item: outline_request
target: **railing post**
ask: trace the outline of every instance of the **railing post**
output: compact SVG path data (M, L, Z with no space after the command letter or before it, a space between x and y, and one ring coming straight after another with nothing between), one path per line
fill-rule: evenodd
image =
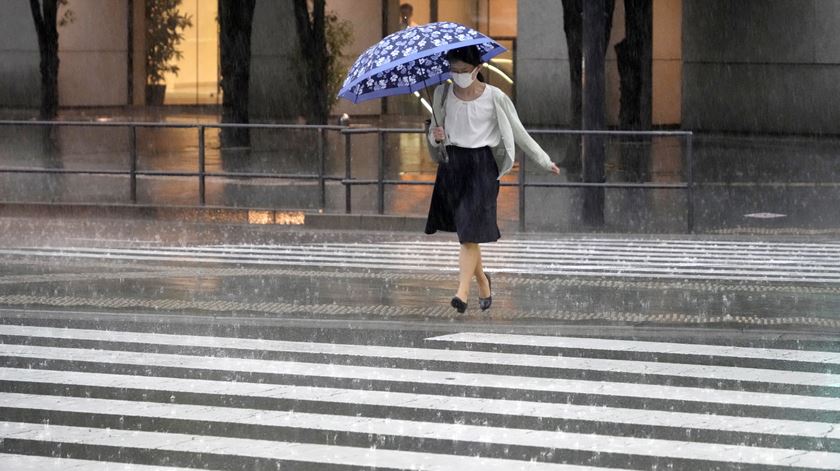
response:
M350 214L352 207L352 186L350 181L352 176L352 163L351 158L352 154L351 147L351 133L345 133L345 210L346 214Z
M200 206L205 206L206 201L205 194L205 126L199 126L198 131L199 163L198 161L199 183L199 202Z
M326 150L325 135L325 130L322 126L319 130L318 150L319 158L318 182L319 186L319 206L322 213L326 208L326 198L325 175L326 171L325 154Z
M693 133L689 133L686 138L686 154L687 176L687 225L688 233L692 235L695 231L694 210L694 169L693 146Z
M525 210L526 212L525 191L525 178L526 166L525 162L527 159L523 156L520 161L518 184L519 202L519 231L524 232L526 227Z
M136 126L132 125L129 128L130 176L130 200L132 204L137 204L137 153L136 130Z
M379 148L378 171L377 184L378 190L377 199L377 203L378 214L384 214L384 176L385 154L385 149L386 141L384 132L380 130L379 133Z

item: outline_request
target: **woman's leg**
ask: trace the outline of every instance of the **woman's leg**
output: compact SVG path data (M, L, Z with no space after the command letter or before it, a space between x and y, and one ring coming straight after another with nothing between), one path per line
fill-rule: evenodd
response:
M460 245L459 264L459 287L456 296L466 302L468 298L471 280L474 275L480 254L477 243L464 243Z
M478 254L477 259L476 266L474 271L474 275L479 288L479 297L487 298L491 295L490 290L489 282L485 275L482 262L480 246L476 244Z

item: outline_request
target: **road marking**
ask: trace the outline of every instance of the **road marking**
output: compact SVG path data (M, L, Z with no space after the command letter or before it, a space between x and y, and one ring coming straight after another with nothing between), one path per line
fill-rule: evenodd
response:
M827 397L728 390L601 381L592 381L443 371L404 369L266 360L103 350L94 350L5 344L0 346L0 355L37 359L91 362L103 364L120 364L206 370L245 372L340 379L353 379L456 386L463 387L479 387L621 397L648 398L652 399L795 409L840 411L840 397Z
M747 241L737 241L717 239L700 240L684 239L655 239L621 238L607 239L597 238L524 239L520 238L503 238L496 242L483 245L484 247L505 246L546 246L550 247L567 246L631 247L648 247L662 249L700 248L705 249L774 249L819 250L840 252L840 243L828 242L817 243L811 242L776 242L755 240ZM439 241L426 239L384 241L375 243L349 242L325 242L321 244L340 245L379 245L383 244L406 245L425 244L431 246L452 246L455 241ZM241 247L241 244L211 244L210 247ZM266 244L250 244L246 246L271 248L277 246Z
M662 253L655 250L641 250L637 248L629 248L620 252L606 251L599 247L575 249L563 248L535 248L527 246L514 246L507 249L496 247L483 247L483 253L489 257L505 261L525 261L542 259L629 262L643 262L655 265L682 263L716 263L725 266L740 262L761 267L773 267L780 264L805 263L823 267L837 267L840 263L834 256L840 253L820 253L796 252L792 253L772 252L765 254L744 250L727 253L717 253L707 250L691 251L681 250L676 253ZM423 260L445 261L457 256L457 248L450 245L444 246L377 244L323 244L319 245L282 245L261 248L246 246L223 248L206 246L190 247L115 247L111 248L69 247L47 249L32 247L18 250L42 250L91 252L111 254L187 255L244 256L278 256L291 254L316 255L338 255L350 257L381 257L384 253L395 259L417 258L418 251L423 251Z
M560 264L564 266L595 266L599 264L605 267L617 266L655 269L664 267L677 268L738 269L742 272L761 270L770 274L788 269L806 269L810 272L836 272L840 262L836 257L820 254L812 257L792 256L757 257L753 254L742 254L736 257L702 254L660 255L637 251L619 254L604 254L590 251L575 253L564 251L535 251L524 248L514 251L500 251L492 248L482 250L483 261L510 265L525 264L530 262ZM208 256L248 260L257 258L272 259L285 259L296 255L310 257L340 257L344 259L366 259L377 258L392 263L418 260L418 251L423 251L422 261L430 263L448 265L457 259L457 250L424 250L418 247L396 249L380 247L376 248L342 247L285 246L268 249L254 250L245 248L233 249L195 248L161 248L155 251L138 249L137 254L170 254L182 256Z
M494 244L481 247L484 254L502 257L538 258L547 257L566 257L575 259L583 257L596 260L629 259L675 261L680 260L698 261L707 260L722 262L727 261L740 261L754 263L787 263L805 261L828 266L837 266L839 262L832 258L840 252L733 250L722 251L710 250L704 248L663 251L653 248L638 248L630 247L619 250L595 246L558 246L535 247L528 245L514 245L498 246ZM451 245L403 244L390 243L376 244L349 244L326 243L318 244L259 246L250 245L230 246L198 246L172 247L160 246L140 248L129 247L136 250L154 250L159 252L228 253L239 253L249 255L255 255L301 251L334 253L338 251L364 255L388 254L416 256L418 250L423 250L424 257L457 256L457 247Z
M797 385L797 386L840 387L840 375L772 369L624 360L471 351L365 345L304 342L226 337L219 337L82 329L76 329L7 325L0 325L0 335L55 338L70 340L86 340L131 343L148 345L187 346L244 350L303 353L431 361L596 371L611 373L626 373L644 375L657 375Z
M636 425L788 436L835 439L840 440L840 428L831 423L708 414L569 404L398 392L258 383L163 377L157 377L19 368L0 368L0 381L49 384L59 386L80 386L211 395L262 398L297 401L324 402L334 404L376 406L380 407L530 417Z
M146 418L170 419L317 430L404 437L534 447L549 449L553 448L600 453L610 453L732 463L766 465L788 465L794 463L791 459L791 450L785 449L724 444L563 432L404 420L251 409L86 398L0 393L0 407L95 414L111 411L116 415ZM802 451L796 454L796 465L833 469L826 466L840 466L840 454L820 451Z
M195 468L182 468L124 463L105 462L79 459L10 454L0 452L0 469L10 471L48 471L52 470L61 471L195 471Z
M528 259L497 259L488 254L486 268L495 272L534 275L552 275L614 277L632 277L658 279L674 279L777 282L826 283L840 283L840 267L819 267L804 260L793 267L772 259L767 263L769 268L751 269L743 264L727 266L706 266L694 263L656 264L618 259L611 262L588 262L578 259L573 263L548 257L541 263ZM183 250L145 250L64 248L60 249L22 249L0 250L0 254L8 255L155 261L193 263L214 263L263 265L300 266L310 267L314 264L322 267L454 272L458 270L451 258L436 260L426 260L415 256L402 259L377 254L361 257L355 256L350 252L331 251L327 254L321 253L316 254L297 251L282 254L250 256L226 253L199 253Z
M577 349L672 354L715 356L741 358L833 364L840 364L840 353L809 350L799 350L710 345L706 344L659 342L624 340L584 337L573 337L472 332L463 332L432 337L425 339L431 341L475 343L484 344Z
M381 449L285 442L277 441L129 430L106 429L8 422L0 422L0 438L9 438L57 443L70 443L94 446L118 446L125 449L139 449L204 454L235 457L249 457L348 466L440 471L456 469L468 471L509 471L513 469L529 470L588 471L614 469L560 464L534 462Z

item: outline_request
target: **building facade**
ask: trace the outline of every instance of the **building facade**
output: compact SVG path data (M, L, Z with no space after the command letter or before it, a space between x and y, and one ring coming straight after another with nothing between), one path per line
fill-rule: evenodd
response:
M840 25L840 0L653 0L652 124L696 130L783 133L840 133L840 96L833 91L840 75L840 42L833 30ZM512 50L493 63L498 72L488 73L489 79L514 97L525 122L537 126L568 126L570 122L570 90L569 67L561 0L328 0L327 8L353 25L353 40L345 53L352 59L387 33L400 29L400 3L412 3L414 24L438 20L458 21L481 30ZM59 94L61 107L145 106L145 0L70 0L74 21L60 28ZM301 92L293 74L298 51L291 0L257 1L252 42L251 112L255 119L294 119L300 114ZM192 26L184 31L178 74L167 73L164 107L220 104L217 0L183 0L179 11L191 18ZM39 53L28 1L10 0L0 20L0 108L37 108L40 99ZM607 61L607 109L610 125L618 122L619 84L614 45L624 37L624 2L617 0ZM423 109L396 98L383 105L380 100L360 105L338 102L333 112L355 115L421 114Z

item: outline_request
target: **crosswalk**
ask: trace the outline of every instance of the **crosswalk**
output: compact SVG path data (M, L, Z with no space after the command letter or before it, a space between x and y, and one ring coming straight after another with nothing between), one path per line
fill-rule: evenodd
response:
M763 242L722 240L633 238L562 238L553 240L513 239L483 245L483 260L487 268L495 272L513 274L664 279L815 283L840 283L840 242ZM39 247L0 249L0 255L60 257L247 265L314 266L329 268L347 268L451 272L457 270L458 246L452 242L419 239L415 240L389 240L366 242L282 243L267 245L214 245L192 246L134 245L103 248L81 247Z
M472 332L432 332L403 337L317 336L303 340L280 331L261 336L190 333L185 326L108 329L69 322L56 326L7 318L0 327L0 469L158 470L205 469L607 470L622 469L840 469L840 353L828 343L807 345L809 349L771 348L748 345L704 344L684 339L645 340Z

